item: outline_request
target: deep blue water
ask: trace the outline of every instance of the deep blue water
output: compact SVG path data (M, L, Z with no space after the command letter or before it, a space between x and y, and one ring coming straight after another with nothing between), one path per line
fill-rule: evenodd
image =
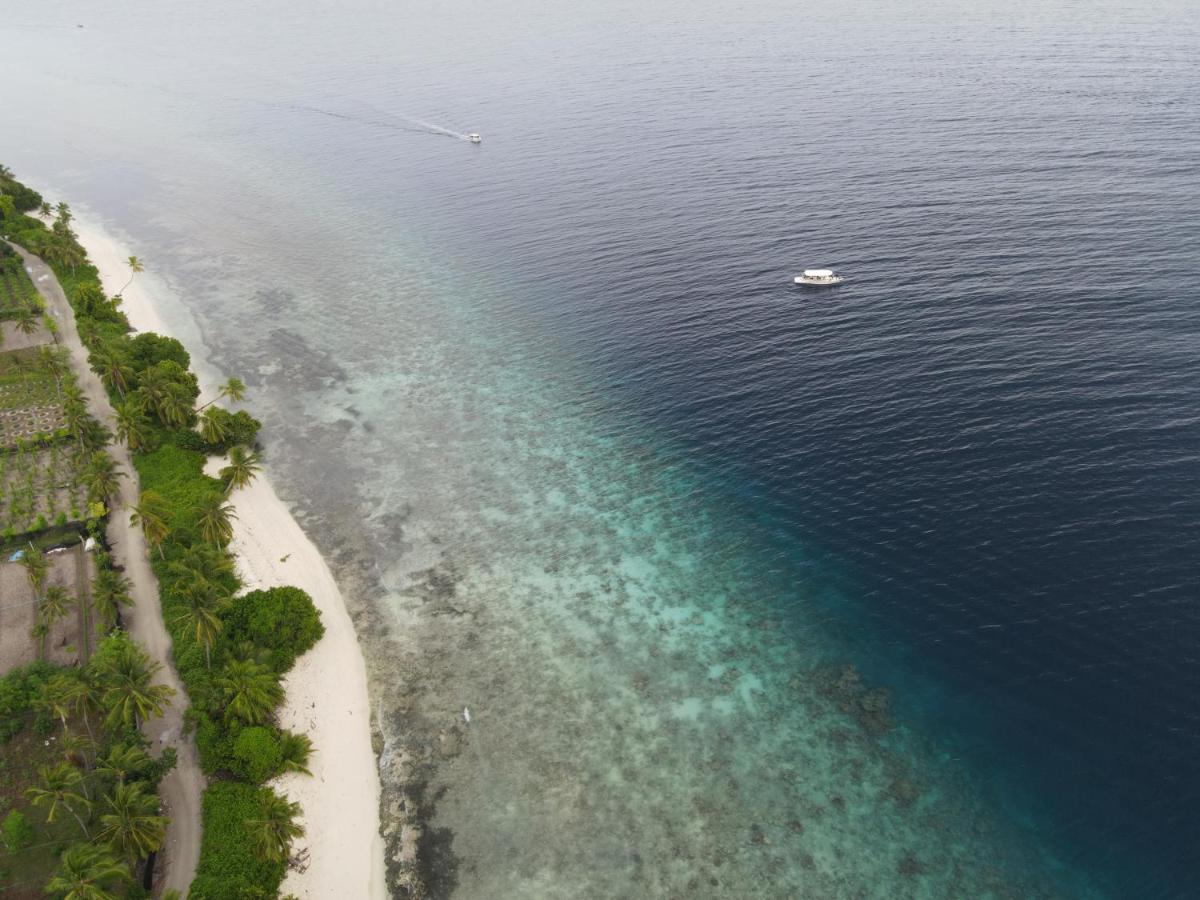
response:
M1199 13L1190 3L940 4L932 0L899 10L863 5L602 5L569 14L535 3L287 18L272 46L258 46L269 15L227 31L208 17L185 32L168 17L138 24L169 49L129 73L67 66L61 92L92 84L113 110L161 102L161 131L140 124L163 173L129 174L129 151L97 150L139 202L100 176L74 176L84 200L128 211L122 224L136 235L138 209L227 187L278 185L279 170L373 219L389 218L479 295L516 344L540 346L568 380L604 397L604 414L636 423L694 471L771 564L770 578L803 579L820 606L819 627L894 696L902 720L941 753L962 759L993 803L1113 897L1193 897L1200 840L1200 609L1200 372L1194 363L1200 330ZM386 246L393 232L348 234L315 216L295 247ZM479 148L410 130L390 110L484 133ZM848 277L838 289L804 292L789 283L800 268L831 265ZM812 626L812 608L771 593L798 636ZM268 214L248 225L225 212L237 233L269 234ZM198 237L177 223L159 253ZM352 291L348 315L373 316L371 301ZM48 127L30 140L67 160ZM37 152L14 148L14 167L41 165ZM242 254L285 255L265 238Z

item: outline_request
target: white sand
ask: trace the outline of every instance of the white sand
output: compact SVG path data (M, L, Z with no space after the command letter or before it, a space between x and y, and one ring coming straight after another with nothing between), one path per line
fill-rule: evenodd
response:
M308 851L305 870L289 870L280 892L303 898L386 898L383 844L379 826L379 779L371 744L370 713L365 665L352 623L328 565L261 473L252 485L232 495L237 518L232 546L244 584L248 590L288 584L307 590L321 613L326 632L321 641L296 664L285 680L286 698L278 716L282 726L307 735L313 742L312 777L292 773L277 780L276 788L303 806L306 835L295 844L298 852ZM89 222L76 220L76 229L109 294L119 290L128 280L128 250ZM123 309L135 329L169 334L149 297L159 283L148 270L123 291ZM222 463L209 460L214 472ZM210 397L212 385L201 384ZM149 271L154 261L145 260Z

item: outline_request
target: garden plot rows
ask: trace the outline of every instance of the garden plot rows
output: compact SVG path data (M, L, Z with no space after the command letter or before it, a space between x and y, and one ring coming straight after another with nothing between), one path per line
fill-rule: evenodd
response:
M0 453L0 534L5 537L79 521L86 517L88 500L84 477L88 456L71 443L57 443L41 449L21 449Z
M0 319L17 318L23 310L37 310L38 306L36 290L23 269L20 258L9 251L7 254L0 252Z
M66 424L61 398L61 383L68 377L61 359L53 352L40 349L27 349L0 354L0 449L13 448L22 442L44 439L60 433Z

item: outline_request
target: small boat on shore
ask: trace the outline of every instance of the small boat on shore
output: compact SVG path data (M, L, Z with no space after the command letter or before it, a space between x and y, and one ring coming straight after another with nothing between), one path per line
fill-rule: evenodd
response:
M843 277L836 274L830 269L806 269L801 275L794 278L795 284L814 286L827 286L840 284L844 281Z
M466 137L468 141L477 144L481 143L481 135L477 133L468 133Z

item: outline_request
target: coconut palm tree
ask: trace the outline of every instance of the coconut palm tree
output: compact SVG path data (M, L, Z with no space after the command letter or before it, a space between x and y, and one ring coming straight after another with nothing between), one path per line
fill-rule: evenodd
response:
M138 502L132 509L130 515L130 525L140 525L148 543L158 548L161 558L166 558L162 548L162 543L171 532L167 520L170 510L169 503L163 495L151 489L142 491Z
M96 839L105 843L114 851L132 863L144 858L161 847L165 837L166 819L158 814L159 804L157 796L147 794L143 783L118 784L104 800L107 811L100 816L101 827L97 833Z
M103 451L93 453L84 474L84 482L88 490L90 500L103 503L107 506L109 500L119 489L119 480L125 473L117 469L115 461Z
M228 599L221 594L218 588L208 581L198 580L191 583L184 589L181 596L185 604L184 609L175 617L175 621L185 624L194 634L196 641L204 647L207 668L211 669L211 650L223 626L223 622L217 612Z
M269 719L276 705L282 700L283 692L276 674L269 667L251 660L234 660L229 662L215 680L224 701L226 719L237 718L250 725L261 724Z
M32 335L37 331L38 323L37 318L33 310L28 307L21 307L17 312L17 316L15 326L17 330L26 335Z
M47 201L43 201L39 207L39 213L41 217L48 218L53 215L53 208Z
M134 605L130 592L130 582L118 572L112 569L102 568L92 583L92 605L101 620L104 630L108 631L115 627L121 607Z
M66 616L76 606L76 600L61 584L51 584L45 590L38 607L38 615L39 623L45 625L45 631L42 636L40 654L44 659L45 653L45 636L49 634L56 622Z
M219 476L226 486L226 493L230 494L233 490L246 487L253 481L261 469L259 454L241 447L232 447L229 453L229 464L220 470Z
M177 557L167 564L166 569L172 578L187 582L202 581L218 581L235 575L234 566L228 554L206 543L198 542L187 547Z
M136 450L144 446L149 432L149 424L142 408L138 403L132 400L114 404L114 421L117 439L123 442L132 450Z
M239 402L244 399L246 391L246 386L239 378L230 376L219 388L218 393L211 400L199 407L198 411L203 410L224 397L227 397L234 402Z
M203 539L218 547L228 543L232 539L233 533L232 522L238 518L232 505L224 502L224 496L214 495L196 508L198 526Z
M37 706L60 718L64 734L68 731L67 717L72 709L72 698L73 685L77 682L76 678L64 673L60 673L52 677L42 685L37 701Z
M73 215L68 204L65 202L60 202L56 205L57 221L67 224L73 219Z
M312 774L307 765L313 749L312 741L305 735L283 730L280 735L279 747L283 771L291 771L298 772L308 775Z
M102 381L109 390L116 390L120 397L124 399L129 380L133 375L133 371L124 358L112 345L106 345L91 354L91 367L98 374Z
M143 720L162 713L174 690L166 684L152 684L153 678L161 668L161 664L150 659L144 649L122 635L109 638L106 644L112 642L111 646L103 647L94 660L95 673L103 707L108 710L107 723L109 728L139 726Z
M68 399L62 405L63 418L68 431L77 439L81 450L84 445L84 439L89 417L85 403L81 400L75 399Z
M19 562L26 571L27 578L39 604L41 600L41 594L48 572L48 563L43 552L30 542L27 549L23 550Z
M123 292L132 282L137 274L144 272L144 263L136 256L132 255L128 257L127 262L131 272L130 278L118 293L119 297Z
M268 788L260 790L258 815L245 822L253 837L256 852L261 859L281 863L285 863L289 855L292 841L305 833L303 827L295 821L301 814L301 806Z
M96 768L97 773L112 779L118 784L124 784L127 780L144 772L152 765L152 760L142 748L134 744L121 743L112 747Z
M78 672L72 677L67 677L58 690L58 699L65 704L69 710L82 718L89 736L94 740L94 735L90 722L91 714L99 711L100 706L98 692L86 675Z
M90 838L86 825L77 810L88 811L90 804L80 791L83 781L83 777L79 770L64 761L52 766L44 765L38 768L42 785L28 788L25 793L33 806L46 808L46 821L50 823L54 822L60 808L65 809L76 819L86 837Z
M63 900L118 900L123 894L122 888L132 881L128 866L114 857L109 850L89 844L76 844L63 853L58 869L45 887L45 892Z
M227 420L223 415L224 411L219 408L205 409L200 416L200 432L205 442L211 445L221 444L228 436L229 432Z

